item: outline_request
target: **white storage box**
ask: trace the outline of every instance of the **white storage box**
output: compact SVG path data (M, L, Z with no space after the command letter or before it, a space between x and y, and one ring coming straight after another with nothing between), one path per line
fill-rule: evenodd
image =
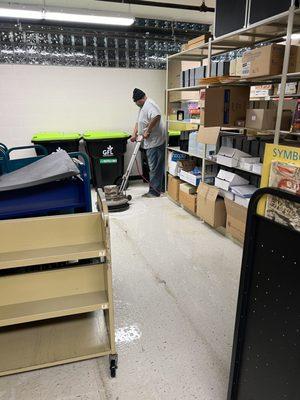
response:
M244 207L248 208L250 200L250 198L245 198L235 195L234 202Z
M235 196L232 192L221 189L219 191L219 195L224 198L226 198L230 200L234 201Z
M181 170L179 174L180 179L195 186L198 186L201 180L202 176L203 175L194 175L190 172L185 171Z
M262 173L262 168L263 164L261 163L256 163L258 164L253 164L252 171L257 174L261 175Z
M245 198L250 198L257 189L258 188L253 185L242 185L238 186L233 186L231 187L231 191L236 195Z
M249 181L245 179L234 173L227 171L221 169L215 179L215 186L216 186L227 191L233 186L241 185L245 185L249 184Z
M219 151L217 155L217 163L223 165L231 167L235 167L239 165L239 160L242 158L251 157L250 155L239 150L238 149L222 146Z
M178 176L178 167L177 162L173 161L169 161L169 165L168 170L170 174L174 176Z

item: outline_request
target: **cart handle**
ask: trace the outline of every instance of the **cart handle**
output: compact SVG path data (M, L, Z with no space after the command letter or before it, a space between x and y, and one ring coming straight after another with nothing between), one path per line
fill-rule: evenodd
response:
M8 150L7 146L3 143L0 142L0 148L3 153L3 149L6 153Z
M90 168L90 164L89 160L88 155L82 152L70 152L72 153L68 153L70 157L79 157L79 156L83 158L85 166L86 166L86 171L88 176L89 182L90 180L91 175Z
M47 150L44 146L40 145L30 145L26 146L14 147L10 149L6 152L7 158L8 161L9 159L10 153L12 153L14 151L24 150L27 149L38 149L42 151L43 153L43 155L48 155L48 151Z

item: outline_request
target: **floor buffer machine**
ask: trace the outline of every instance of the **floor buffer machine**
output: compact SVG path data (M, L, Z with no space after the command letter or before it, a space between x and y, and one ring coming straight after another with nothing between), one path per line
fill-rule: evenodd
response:
M143 136L139 135L136 141L136 145L126 171L122 178L120 185L109 185L104 187L104 192L108 208L110 212L120 212L129 209L130 203L132 198L130 195L126 195L126 191L130 174L137 157L139 151L143 140Z

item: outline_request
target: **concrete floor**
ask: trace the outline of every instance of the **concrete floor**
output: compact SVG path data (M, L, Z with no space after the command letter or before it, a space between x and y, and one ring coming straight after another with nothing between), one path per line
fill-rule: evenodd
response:
M110 379L107 358L98 359L0 378L0 400L212 400L225 400L228 380L236 303L242 251L240 247L196 219L164 197L157 199L143 199L139 196L146 188L136 184L131 190L134 200L131 208L126 213L111 215L111 224L117 345L119 356L119 368L116 379Z

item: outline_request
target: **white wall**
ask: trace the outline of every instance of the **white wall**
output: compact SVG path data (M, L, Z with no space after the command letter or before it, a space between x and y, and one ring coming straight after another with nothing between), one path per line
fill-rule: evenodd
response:
M37 132L46 131L83 132L87 130L115 130L113 129L131 131L136 119L137 108L132 101L132 92L135 87L141 88L160 105L163 113L164 107L165 71L142 70L136 69L117 69L47 66L15 65L0 65L0 142L4 142L9 147L30 144L31 138Z

